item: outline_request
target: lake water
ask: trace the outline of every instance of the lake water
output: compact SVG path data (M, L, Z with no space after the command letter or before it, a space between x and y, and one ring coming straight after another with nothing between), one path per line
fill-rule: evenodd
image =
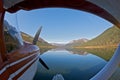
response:
M49 67L50 69L48 70L43 67L40 63L38 63L38 67L37 72L34 78L34 80L52 80L53 76L57 74L61 74L64 78L64 80L88 80L101 70L105 65L107 62L103 59L90 53L85 52L81 51L80 53L75 53L71 51L63 50L50 50L44 53L40 56L45 62Z

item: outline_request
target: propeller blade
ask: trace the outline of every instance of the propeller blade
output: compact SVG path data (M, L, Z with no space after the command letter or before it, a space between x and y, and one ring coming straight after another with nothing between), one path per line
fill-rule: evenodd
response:
M44 61L40 58L39 57L39 61L48 71L49 69L49 68Z
M42 25L38 30L36 34L35 35L34 39L33 40L33 44L36 45L39 38L40 33L42 29ZM49 69L45 62L40 58L39 57L39 61L46 69L50 70Z
M42 25L38 30L36 34L35 35L34 40L33 38L33 43L35 46L37 42L41 31L42 29Z

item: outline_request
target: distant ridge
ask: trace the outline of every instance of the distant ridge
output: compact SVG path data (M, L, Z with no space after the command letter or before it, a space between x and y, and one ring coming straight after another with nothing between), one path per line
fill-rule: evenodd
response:
M76 40L74 40L70 42L67 44L65 45L70 48L81 47L89 47L90 46L94 47L99 46L117 46L120 42L120 29L115 26L114 26L112 27L111 27L106 30L101 34L94 38L90 40L89 40L85 38L80 39Z
M50 44L46 41L41 38L39 38L37 44L39 47L51 47L54 46ZM33 37L23 32L21 32L22 36L25 41L30 42L32 43L33 39Z
M88 39L84 38L80 39L71 41L67 44L65 45L68 47L80 46L81 45L89 41Z
M90 40L87 42L82 44L78 43L79 44L75 46L77 47L81 47L92 46L108 46L112 45L113 46L117 46L120 42L120 29L115 26L114 26L110 28L109 28L103 32L103 33L96 37L91 40Z
M118 45L120 42L120 29L115 26L112 27L106 30L101 34L95 38L91 40L86 43L85 43L81 46L99 46L112 45Z

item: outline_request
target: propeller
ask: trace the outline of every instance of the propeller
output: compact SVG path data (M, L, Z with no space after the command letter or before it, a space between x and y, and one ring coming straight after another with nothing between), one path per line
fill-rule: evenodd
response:
M42 26L38 29L37 33L36 33L32 43L35 45L36 45L39 38L40 32L41 34ZM49 69L49 68L43 60L39 57L39 61L48 71Z
M35 35L32 43L35 45L36 45L40 34L42 29L42 25L38 30Z
M39 62L48 70L49 70L49 68L41 58L39 58Z

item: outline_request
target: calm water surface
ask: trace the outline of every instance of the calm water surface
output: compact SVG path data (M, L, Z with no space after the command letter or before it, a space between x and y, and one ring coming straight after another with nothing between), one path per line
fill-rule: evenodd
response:
M34 78L34 80L52 80L53 76L57 74L62 74L62 76L63 76L65 80L88 80L101 70L107 62L101 58L92 54L85 52L81 51L80 53L75 53L71 51L63 50L51 50L47 52L46 52L40 56L45 62L49 67L50 69L48 70L43 67L40 63L38 63L38 67L37 72Z

